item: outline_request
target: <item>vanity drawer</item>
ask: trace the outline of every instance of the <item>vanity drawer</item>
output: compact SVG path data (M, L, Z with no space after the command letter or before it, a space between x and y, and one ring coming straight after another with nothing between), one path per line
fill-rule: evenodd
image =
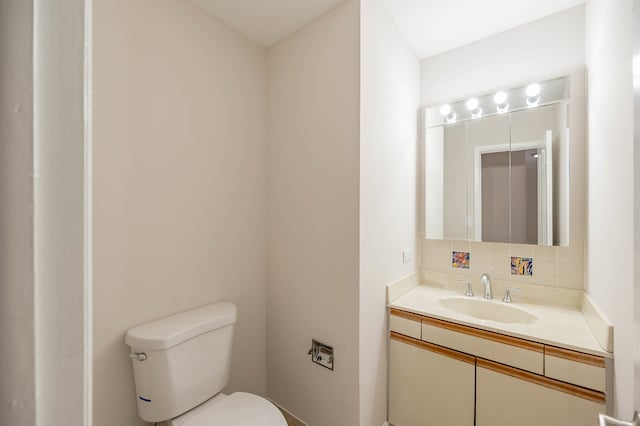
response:
M489 359L510 366L542 375L544 371L544 345L537 343L498 334L436 319L422 317L422 340L482 358Z
M601 357L551 346L545 346L545 376L565 382L604 392L606 387L605 359Z
M390 331L418 339L421 339L421 321L422 317L418 315L394 309L390 309L389 326Z

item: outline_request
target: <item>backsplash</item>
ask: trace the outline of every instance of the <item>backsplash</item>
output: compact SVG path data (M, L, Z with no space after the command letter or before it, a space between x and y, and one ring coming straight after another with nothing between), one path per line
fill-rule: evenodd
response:
M422 239L421 250L421 263L423 272L453 273L457 276L461 275L473 282L479 281L481 274L488 273L492 279L518 283L539 285L584 290L584 247L582 241L574 241L570 247L563 247L465 241L445 240L432 240ZM522 274L512 274L512 259L521 261L516 267ZM461 260L466 259L466 265L462 267L454 267L456 259Z
M529 276L533 276L533 259L528 257L517 257L511 256L511 275Z
M470 269L470 253L468 252L452 251L452 267L455 268Z

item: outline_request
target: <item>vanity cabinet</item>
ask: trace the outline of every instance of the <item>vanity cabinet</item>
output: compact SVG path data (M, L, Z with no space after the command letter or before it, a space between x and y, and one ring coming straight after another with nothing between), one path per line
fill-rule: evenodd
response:
M522 426L540 426L597 425L598 414L605 411L604 394L519 370L493 362L479 359L477 364L476 381L476 426L511 426L515 424Z
M464 354L398 334L393 332L390 339L389 420L391 424L399 426L418 426L431 425L448 426L474 426L475 357Z
M598 413L606 413L606 363L603 357L578 352L395 309L391 309L389 319L390 333L389 374L389 423L394 426L432 425L445 426L473 425L478 426L536 425L555 426L580 425L597 425Z

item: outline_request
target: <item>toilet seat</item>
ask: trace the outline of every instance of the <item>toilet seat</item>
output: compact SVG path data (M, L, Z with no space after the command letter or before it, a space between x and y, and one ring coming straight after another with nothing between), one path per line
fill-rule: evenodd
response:
M175 418L173 424L183 426L214 426L218 425L233 426L287 426L287 423L282 414L271 402L259 396L253 394L241 392L237 392L222 398L214 398L200 406L196 413L189 413L188 418L184 418L184 422L177 422Z

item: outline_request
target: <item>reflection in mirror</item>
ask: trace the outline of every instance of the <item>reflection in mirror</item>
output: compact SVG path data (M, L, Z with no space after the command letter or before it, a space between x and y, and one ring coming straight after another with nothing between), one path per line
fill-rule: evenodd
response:
M427 110L427 124L425 144L426 236L431 239L447 239L549 245L569 245L569 182L568 77L564 77Z

